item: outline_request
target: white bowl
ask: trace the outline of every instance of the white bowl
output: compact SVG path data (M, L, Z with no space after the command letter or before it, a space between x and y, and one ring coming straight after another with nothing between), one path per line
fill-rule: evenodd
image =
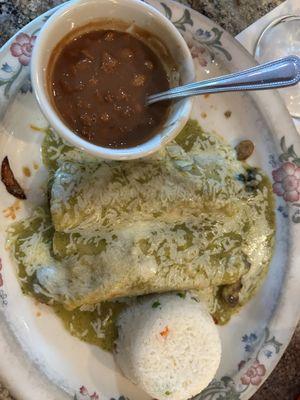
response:
M148 141L135 147L120 149L105 148L91 143L83 139L74 133L68 128L56 112L51 102L47 88L46 71L53 49L63 37L72 31L91 22L105 19L120 20L140 27L160 38L160 39L171 55L178 69L180 76L180 84L185 84L194 80L194 65L188 48L182 36L168 19L151 6L139 0L74 0L64 5L50 17L40 32L35 44L31 60L31 78L35 94L41 109L51 125L67 142L93 155L108 159L133 159L146 156L156 151L176 136L184 126L189 116L192 106L192 98L183 99L172 104L168 118L158 133Z

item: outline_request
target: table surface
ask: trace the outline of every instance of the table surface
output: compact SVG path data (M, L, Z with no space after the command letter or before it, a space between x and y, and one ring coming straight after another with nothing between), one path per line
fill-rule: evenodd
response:
M179 0L183 3L187 4L218 23L234 36L261 17L283 2L283 0ZM289 346L276 368L266 382L252 398L252 400L300 400L300 325L299 325ZM37 16L49 9L61 3L63 0L0 0L0 47L19 29ZM9 393L0 383L0 400L13 400Z

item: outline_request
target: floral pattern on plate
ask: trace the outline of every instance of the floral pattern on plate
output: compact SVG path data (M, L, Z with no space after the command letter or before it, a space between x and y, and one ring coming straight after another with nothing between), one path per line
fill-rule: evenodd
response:
M201 28L195 30L194 28L191 40L186 41L193 57L197 59L202 67L207 66L208 62L214 60L216 56L216 52L222 54L229 62L232 58L231 54L222 45L221 38L224 32L215 26L210 30L205 30ZM191 16L191 14L188 8L184 8L182 16L178 19L174 19L172 9L165 3L161 2L161 5L167 18L171 20L171 21L179 31L185 32L189 30L189 27L194 27L194 22Z
M257 388L272 369L279 358L279 354L283 346L269 331L266 327L264 339L258 338L257 334L253 332L242 336L241 343L245 353L238 358L244 358L238 363L237 372L228 376L227 374L220 379L214 381L200 394L196 396L194 400L237 400L248 399L253 392L253 388ZM178 4L166 0L162 3L150 0L149 3L160 9L169 18L185 37L195 60L203 68L215 58L217 54L229 62L234 52L232 48L223 43L224 39L224 31L214 25L209 26L194 12ZM22 78L21 72L29 72L29 60L37 33L43 24L53 11L38 19L31 27L24 28L23 33L18 34L4 51L0 63L0 104L4 99L9 99L14 93L13 83L22 84L21 93L27 93L31 90L30 81L26 78ZM291 217L291 222L300 223L300 195L299 184L300 178L299 173L300 161L291 143L287 144L288 140L294 141L296 137L291 135L292 139L288 139L288 133L286 138L282 138L280 143L282 152L279 157L270 156L270 162L272 166L274 183L273 190L281 202L277 211L285 218ZM87 390L83 385L74 396L74 400L101 400L99 387L96 392ZM8 304L7 294L4 290L3 268L0 263L0 308ZM120 394L110 400L129 400ZM288 338L281 341L286 343ZM4 288L8 287L7 281ZM8 294L13 297L13 292ZM10 305L6 309L10 309Z
M11 87L18 77L23 69L29 66L30 60L34 44L37 36L36 35L37 31L31 34L23 33L18 34L13 42L10 47L10 51L12 58L11 62L6 62L1 66L0 70L6 73L2 76L0 76L0 86L4 86L4 93L5 97L8 97ZM17 63L14 62L17 60Z
M241 400L241 394L245 392L253 386L260 386L267 371L266 365L267 361L280 351L282 344L276 340L275 336L271 336L268 328L265 328L264 338L260 341L255 333L246 334L243 336L241 341L245 344L244 349L246 354L254 352L254 357L249 356L246 360L241 360L238 365L238 370L243 372L239 382L235 382L231 377L227 376L222 377L219 381L215 380L200 394L193 399L196 400Z
M94 391L91 395L88 390L85 386L81 386L79 390L79 393L74 395L74 400L99 400L99 395L95 392Z
M265 365L266 361L271 358L280 351L282 344L276 340L275 336L271 336L268 328L266 328L263 339L259 340L258 336L254 333L246 334L242 337L241 341L244 346L245 353L250 355L245 360L241 360L238 365L238 370L243 372L239 379L239 382L235 382L230 376L224 376L219 380L213 380L211 384L198 395L193 398L193 400L241 400L241 394L247 391L252 386L258 386L262 383L263 379L267 372L267 369ZM89 392L85 386L81 386L77 395L76 393L73 400L100 400L99 395L95 392L91 394ZM124 396L120 396L118 399L112 398L109 400L130 400Z
M278 211L286 218L288 217L288 204L290 204L290 213L292 222L296 223L300 223L300 158L295 152L293 144L289 146L286 143L285 137L283 136L280 141L280 145L282 152L277 160L273 157L270 158L270 163L273 168L272 174L274 183L273 184L273 192L278 196L285 200L285 204L278 207Z
M29 65L30 60L34 44L36 40L37 36L35 35L31 35L31 36L25 33L21 33L16 36L16 38L14 42L10 47L10 49L12 56L16 57L21 65L25 66Z
M3 86L4 88L4 95L7 99L9 97L9 93L13 84L17 79L24 68L29 71L28 69L35 41L36 41L37 35L41 28L37 28L31 33L25 32L21 32L15 36L13 43L9 46L10 54L11 56L9 60L5 61L0 68L0 87ZM27 93L28 91L32 91L30 80L27 79L23 84L20 89L22 93ZM41 27L52 14L55 11L51 10L46 17L45 15L41 20Z
M94 391L91 395L88 390L85 386L81 386L78 393L74 395L74 400L100 400L100 399L99 395L95 392ZM112 398L109 400L129 400L128 398L122 395L117 398Z
M3 267L1 257L0 259L0 306L6 306L8 304L7 299L7 295L3 288L4 284L3 275L2 276Z

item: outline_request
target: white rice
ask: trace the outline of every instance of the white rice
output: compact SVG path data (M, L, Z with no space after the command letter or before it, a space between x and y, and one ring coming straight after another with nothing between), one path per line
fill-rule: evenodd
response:
M197 302L188 295L184 298L174 293L144 297L139 303L129 308L121 314L118 321L119 329L119 337L116 348L115 357L118 364L126 377L139 386L152 397L161 400L185 400L201 392L212 380L219 366L221 355L221 344L217 329L211 317L202 304Z

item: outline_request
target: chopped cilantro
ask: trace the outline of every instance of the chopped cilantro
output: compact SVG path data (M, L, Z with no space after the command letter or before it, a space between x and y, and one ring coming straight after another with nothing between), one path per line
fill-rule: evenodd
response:
M166 391L165 394L167 396L171 395L171 392L170 391Z
M186 292L178 292L177 295L178 296L181 298L185 299L186 297Z
M157 308L162 305L161 304L159 301L155 301L152 305L152 308Z
M245 182L246 180L246 178L244 174L241 173L237 175L237 180L242 181L240 182Z

